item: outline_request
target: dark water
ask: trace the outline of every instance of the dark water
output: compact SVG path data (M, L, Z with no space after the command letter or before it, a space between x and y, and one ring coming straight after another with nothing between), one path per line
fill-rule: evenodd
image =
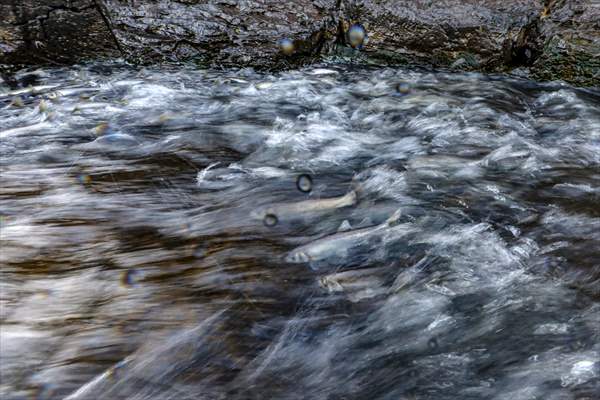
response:
M600 91L501 77L332 66L265 76L248 70L213 71L154 69L134 70L116 64L44 71L18 77L35 88L17 91L4 85L0 96L1 330L1 399L417 399L600 399Z

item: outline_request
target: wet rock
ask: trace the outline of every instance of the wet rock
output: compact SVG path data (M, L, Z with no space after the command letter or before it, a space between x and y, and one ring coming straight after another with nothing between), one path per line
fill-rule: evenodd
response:
M596 0L546 0L546 6L540 18L538 25L539 36L536 44L540 54L533 64L532 71L535 78L542 80L562 79L569 82L584 86L600 86L600 2Z
M514 38L543 11L541 1L529 0L446 0L442 1L420 0L386 0L382 1L366 0L347 0L342 2L342 18L339 28L345 30L353 24L360 23L365 27L369 38L363 50L373 61L387 63L413 63L424 64L440 67L452 67L463 70L503 70L511 61Z
M296 65L322 53L327 43L332 41L335 31L332 15L336 5L335 0L302 0L291 2L266 0L228 1L198 1L166 0L154 2L135 2L120 0L103 0L107 14L112 24L114 32L129 59L142 62L193 60L202 64L265 67L283 67ZM287 38L293 41L293 55L282 52L280 46L281 40Z
M49 1L37 0L5 0L0 3L0 64L11 65L67 64L100 57L119 57L118 47L94 0L75 0L71 1L53 0Z
M562 79L579 85L598 86L600 79L600 10L598 0L302 0L291 2L268 0L160 0L148 1L104 0L3 0L0 5L0 74L12 87L19 84L6 72L22 65L69 64L88 59L123 57L135 63L176 62L195 62L203 66L249 66L265 69L293 68L332 54L362 62L382 64L412 64L475 71L513 71L542 80Z

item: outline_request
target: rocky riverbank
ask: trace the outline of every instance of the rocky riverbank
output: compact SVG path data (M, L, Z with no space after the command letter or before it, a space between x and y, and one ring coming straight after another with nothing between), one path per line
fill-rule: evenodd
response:
M540 80L562 79L583 86L600 86L600 0L586 0L303 0L284 2L270 0L214 1L172 0L139 1L111 0L24 0L3 0L0 4L0 13L4 16L0 24L0 61L5 70L23 65L68 64L90 59L121 57L136 63L177 62L195 62L201 65L248 66L264 69L282 69L306 64L326 56L387 65L414 64L453 69L493 72L517 70ZM351 26L361 26L366 34L358 49L352 47L347 34ZM286 38L292 43L283 52L280 43Z

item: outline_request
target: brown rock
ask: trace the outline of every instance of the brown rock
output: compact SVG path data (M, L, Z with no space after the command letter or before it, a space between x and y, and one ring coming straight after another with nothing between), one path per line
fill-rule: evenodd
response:
M532 66L534 77L543 80L562 79L579 85L592 86L600 86L600 0L547 0L545 9L539 21L539 33L537 43L540 54Z
M48 1L38 0L0 0L0 14L2 18L0 22L0 64L66 64L88 59L93 59L99 56L119 56L118 47L94 0L76 0L70 1L52 0Z
M408 62L423 63L435 66L454 66L460 69L495 70L503 69L512 63L513 47L521 31L539 16L543 8L542 2L535 0L444 0L439 1L423 0L346 0L342 2L343 27L359 22L366 28L369 39L364 48L369 57L378 59L385 62Z
M104 0L105 8L116 36L120 42L124 51L129 58L141 62L194 60L206 64L265 67L293 65L319 55L327 43L331 41L336 30L332 15L336 5L335 0L300 0L291 2L271 0L222 1L194 1L170 0L135 2L120 0ZM278 43L285 38L292 39L295 51L291 55L281 50Z

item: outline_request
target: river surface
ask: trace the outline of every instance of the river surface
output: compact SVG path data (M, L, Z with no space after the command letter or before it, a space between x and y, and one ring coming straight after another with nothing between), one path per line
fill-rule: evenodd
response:
M0 307L0 399L158 399L388 399L597 400L600 396L600 91L553 83L541 84L516 77L333 65L272 74L243 70L202 70L170 67L135 69L117 63L19 73L19 87L0 86Z

